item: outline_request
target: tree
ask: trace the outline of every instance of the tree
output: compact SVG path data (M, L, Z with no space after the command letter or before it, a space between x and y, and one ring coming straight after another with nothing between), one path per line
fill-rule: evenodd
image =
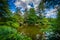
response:
M45 0L42 0L39 4L37 10L38 18L38 22L41 26L43 24L44 25L43 21L42 23L43 18L45 18L45 14L44 11L45 7L44 3L45 5Z
M30 24L34 25L35 24L37 20L37 16L35 12L34 8L31 8L28 12L28 14L27 19L26 19L28 24L30 25Z
M53 32L54 34L52 34L50 35L51 37L49 38L49 40L59 40L60 36L59 35L60 35L60 27L59 27L60 26L59 23L60 23L59 19L60 20L60 8L59 8L59 3L60 3L60 1L59 0L45 0L45 3L46 4L45 6L47 9L50 9L52 7L54 10L56 7L57 11L56 12L58 11L58 13L57 13L57 18L55 18L56 21L54 21L54 23L51 21L51 25L53 25L52 27L51 30L53 30L52 32ZM54 20L51 18L51 20ZM57 19L57 20L56 19ZM53 24L54 24L54 25ZM47 31L46 32L47 32Z
M0 25L6 25L5 21L6 23L9 19L10 20L12 19L10 18L12 14L9 9L9 7L8 0L0 0Z
M0 8L0 18L4 18L5 16L5 18L10 16L11 12L10 13L9 7L8 0L0 0L0 5L1 3Z

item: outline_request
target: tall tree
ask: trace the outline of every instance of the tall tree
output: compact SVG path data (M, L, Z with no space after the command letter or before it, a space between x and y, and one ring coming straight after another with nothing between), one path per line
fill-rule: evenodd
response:
M10 13L9 7L8 0L0 0L0 20L2 21L8 21L6 19L10 16L11 12ZM4 20L4 19L5 19L6 20Z
M34 25L35 24L37 20L37 16L35 11L34 8L31 8L28 12L27 19L26 19L28 24L30 25L30 24Z
M56 25L57 23L56 30L57 31L54 31L60 34L60 8L56 11L58 11L57 16L57 22Z

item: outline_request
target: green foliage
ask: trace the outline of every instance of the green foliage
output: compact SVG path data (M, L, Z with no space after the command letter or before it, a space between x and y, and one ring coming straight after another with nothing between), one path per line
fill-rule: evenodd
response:
M56 21L56 26L54 32L54 33L58 33L60 36L60 9L58 9L58 11Z
M5 25L10 26L14 28L18 28L20 24L18 22L8 21L5 23Z
M46 18L46 17L44 17L45 15L44 15L45 13L44 13L45 11L44 11L47 7L50 7L50 6L56 6L56 4L57 2L55 2L55 1L53 2L53 0L41 0L40 4L38 5L38 10L37 10L38 12L36 12L34 8L32 8L29 11L26 11L26 13L24 14L24 16L21 16L21 13L19 9L17 9L17 12L13 14L13 16L12 16L12 13L10 12L10 10L9 10L9 4L8 4L8 0L0 0L0 4L2 4L2 6L0 5L0 40L33 40L30 38L26 36L22 35L17 32L17 30L13 28L19 28L19 26L21 25L21 22L24 25L24 27L21 27L21 29L18 30L22 32L22 29L23 31L26 31L27 34L28 35L34 38L36 34L38 34L40 31L42 35L43 32L51 32L51 31L56 33L56 32L60 34L60 10L58 10L58 14L57 14L57 23L55 22L56 19L53 18ZM53 38L53 36L56 37L56 36L54 36L56 34L52 35L52 37L51 36L49 40L56 40ZM28 24L28 27L25 26L23 23L24 22ZM29 25L32 25L32 27L29 26ZM36 13L39 15L37 16ZM37 26L34 25L37 24ZM2 25L5 25L5 26L2 26ZM23 18L24 17L24 18ZM7 27L8 26L8 27ZM31 34L31 35L30 34ZM52 38L53 38L53 39ZM58 40L58 39L57 40Z
M57 27L59 30L60 26L60 10L59 8L57 15Z
M44 10L45 6L45 4L44 6L45 0L42 0L38 6L39 10Z
M9 9L8 0L0 0L0 4L2 4L2 6L0 6L0 15L1 19L2 17L7 18L5 17L10 17L11 13Z
M21 14L16 13L16 14L13 15L15 16L12 16L13 19L18 22L23 22L23 16L19 15Z
M37 20L37 16L35 12L34 8L31 8L28 12L28 14L27 19L26 19L28 24L35 24Z
M6 26L0 26L0 40L32 40L32 39L28 37L18 33L16 29Z

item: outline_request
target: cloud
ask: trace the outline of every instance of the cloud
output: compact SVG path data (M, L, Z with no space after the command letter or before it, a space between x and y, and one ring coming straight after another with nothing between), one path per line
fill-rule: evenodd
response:
M56 16L57 11L56 13L57 9L51 9L48 11L46 11L47 15L46 13L46 17L50 17L55 18Z
M17 8L19 8L20 7L22 12L23 11L26 9L28 9L28 11L31 7L35 7L33 8L37 9L37 7L41 1L42 0L16 0L15 3L14 3ZM52 18L56 17L56 13L57 9L56 8L54 9L46 10L46 14L47 12L46 17L52 17Z
M41 0L16 0L14 4L17 6L15 7L21 7L22 6L24 8L28 8L29 6L30 3L30 6L36 8L37 5L38 7L38 3L39 4Z
M16 7L20 7L20 4L22 4L18 1L17 1L14 3Z
M26 2L26 0L22 0L20 1Z
M26 7L26 3L22 1L16 0L14 4L15 4L16 7Z

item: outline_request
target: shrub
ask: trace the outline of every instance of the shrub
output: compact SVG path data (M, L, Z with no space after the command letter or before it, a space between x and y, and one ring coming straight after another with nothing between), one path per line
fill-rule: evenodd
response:
M18 28L20 24L17 22L8 21L7 23L6 21L6 25L16 28Z
M16 29L10 27L4 26L0 26L0 40L33 40L31 38L18 33Z

